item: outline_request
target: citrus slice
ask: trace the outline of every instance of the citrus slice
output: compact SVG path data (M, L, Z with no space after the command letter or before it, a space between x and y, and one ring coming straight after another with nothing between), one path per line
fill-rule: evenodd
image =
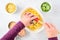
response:
M46 12L50 11L51 7L49 3L48 2L44 2L41 4L41 8L43 12Z

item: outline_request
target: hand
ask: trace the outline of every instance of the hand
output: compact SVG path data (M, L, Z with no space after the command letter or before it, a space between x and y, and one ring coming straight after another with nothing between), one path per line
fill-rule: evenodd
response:
M26 35L26 31L27 30L23 29L18 33L19 36L24 37Z
M21 21L25 26L27 26L31 25L32 20L35 20L33 19L38 18L36 17L30 13L27 13L23 15L22 14Z
M57 37L58 32L57 31L54 25L53 25L49 23L46 23L44 24L45 28L48 38Z

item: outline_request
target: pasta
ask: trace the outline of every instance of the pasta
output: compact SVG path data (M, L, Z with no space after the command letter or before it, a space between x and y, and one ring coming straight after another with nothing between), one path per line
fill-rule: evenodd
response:
M29 30L34 31L41 28L42 26L43 25L38 22L34 21L33 20L33 22L34 23L27 27ZM32 8L27 8L23 13L22 15L26 13L26 12L30 12L31 13L39 18L40 19L38 20L43 22L43 20L39 13L35 10Z

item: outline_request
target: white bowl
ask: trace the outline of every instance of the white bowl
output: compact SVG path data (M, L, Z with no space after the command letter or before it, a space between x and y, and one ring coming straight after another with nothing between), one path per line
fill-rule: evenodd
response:
M43 15L38 11L40 10L38 10L34 7L26 7L21 11L20 18L22 14L27 8L33 8L34 9L39 13L43 20L43 24L44 22ZM39 29L35 31L29 30L26 26L25 29L32 33L34 33L41 32L44 28L42 24L42 27Z

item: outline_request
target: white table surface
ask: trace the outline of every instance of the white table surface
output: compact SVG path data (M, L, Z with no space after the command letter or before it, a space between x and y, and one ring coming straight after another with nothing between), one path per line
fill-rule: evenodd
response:
M36 8L40 11L44 18L46 22L50 22L54 24L55 24L57 29L60 30L60 0L0 0L0 38L6 33L7 33L9 29L8 28L8 23L11 21L16 21L16 22L20 20L20 15L21 9L22 11L25 7L29 6L32 6ZM44 30L40 32L35 34L34 33L30 34L31 33L27 32L27 36L24 37L20 40L47 40L47 37L45 31ZM11 15L6 12L5 7L7 3L10 3L8 2L12 2L16 4L17 8L17 9L16 13ZM46 13L41 11L41 10L40 6L42 2L46 2L45 1L49 2L51 6L51 10L50 11ZM58 35L59 40L60 39L60 35Z

